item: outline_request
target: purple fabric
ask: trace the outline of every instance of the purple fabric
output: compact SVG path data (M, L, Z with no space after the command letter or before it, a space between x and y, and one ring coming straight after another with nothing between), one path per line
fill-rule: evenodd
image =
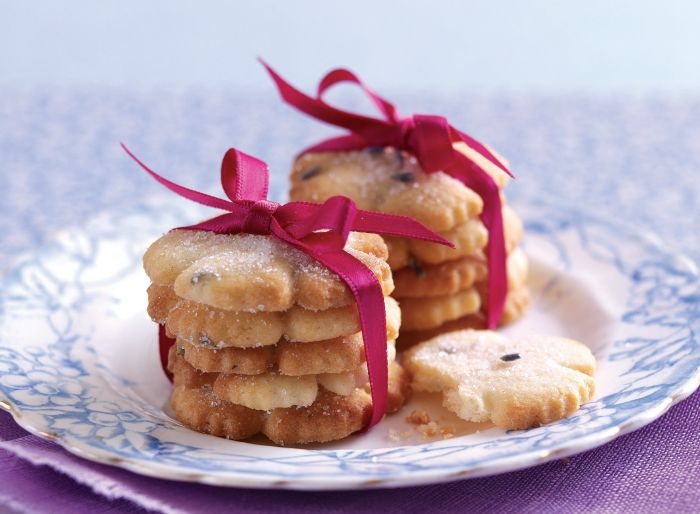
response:
M697 512L700 505L700 440L696 432L700 422L700 392L696 392L652 424L592 451L532 468L500 475L445 484L402 489L332 492L306 492L225 488L174 482L140 476L120 469L85 461L68 453L56 445L28 434L16 425L8 414L0 413L0 460L4 478L0 483L0 503L19 512L137 512L150 511L168 513L225 512L265 513L274 512L501 512L509 513L624 512Z

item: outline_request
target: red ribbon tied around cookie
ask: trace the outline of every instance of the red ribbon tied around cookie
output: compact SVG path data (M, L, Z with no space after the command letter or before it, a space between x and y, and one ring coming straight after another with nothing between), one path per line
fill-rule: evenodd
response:
M503 312L507 292L506 255L501 201L499 188L490 175L465 155L454 148L453 143L463 142L510 176L509 170L481 143L450 125L444 117L429 115L416 115L400 118L395 107L368 87L351 70L337 69L330 72L320 81L316 98L306 95L289 84L267 64L261 60L274 81L284 101L301 111L321 121L347 129L350 134L326 140L306 149L301 153L312 152L357 150L374 146L390 146L414 154L425 173L442 171L460 181L479 195L485 203L480 218L488 230L489 236L486 250L488 259L488 285L487 326L492 329L496 327ZM323 100L322 95L333 86L343 82L358 85L386 119L374 118L341 110L330 105Z
M222 186L229 200L222 199L175 184L150 169L136 157L122 144L123 148L145 171L170 190L188 199L226 212L216 217L182 229L210 231L220 234L245 233L271 235L299 249L338 274L351 290L357 304L362 330L373 405L372 415L367 429L380 421L387 409L388 373L385 306L382 289L374 273L344 249L350 230L414 238L449 245L450 243L415 220L406 217L359 210L349 198L341 196L332 197L322 204L291 202L283 205L267 200L268 186L268 168L264 162L235 149L228 150L223 159L221 174ZM172 342L161 345L161 360ZM161 325L160 330L162 343L164 331Z

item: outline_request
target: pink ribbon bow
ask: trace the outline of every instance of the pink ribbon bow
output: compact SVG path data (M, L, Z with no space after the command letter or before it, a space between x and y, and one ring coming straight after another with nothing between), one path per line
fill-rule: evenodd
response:
M162 177L147 167L122 144L125 151L149 174L172 191L190 200L228 212L209 220L190 226L181 228L227 234L244 233L272 235L306 253L339 275L350 289L357 303L364 343L373 405L369 428L381 420L387 408L388 374L385 303L382 289L373 272L344 249L350 230L415 238L448 245L452 244L413 219L357 209L353 201L346 197L334 196L322 204L294 202L281 205L266 199L268 191L268 168L264 162L234 149L229 149L223 158L221 176L223 189L230 200L225 200L183 187ZM168 350L161 345L161 360Z
M326 140L305 150L300 153L312 152L356 150L374 146L390 146L414 154L425 173L442 171L455 178L477 193L485 201L481 219L490 234L487 245L488 270L487 326L492 329L496 327L503 312L507 292L506 257L501 199L499 189L491 176L465 155L454 149L453 143L462 141L509 175L508 169L482 144L451 126L443 116L417 115L401 118L394 106L370 89L353 72L343 69L332 70L320 81L316 98L312 98L293 87L278 75L271 67L261 60L276 84L284 101L301 111L324 122L347 129L350 134ZM333 86L342 82L348 82L359 86L384 116L384 120L356 114L338 109L326 103L322 98L323 94Z

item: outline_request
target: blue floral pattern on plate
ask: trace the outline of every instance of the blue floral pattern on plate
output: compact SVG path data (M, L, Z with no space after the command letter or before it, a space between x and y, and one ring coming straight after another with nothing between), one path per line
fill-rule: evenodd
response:
M577 338L589 344L599 361L597 396L572 416L560 422L525 431L505 431L486 425L461 430L455 437L421 440L395 436L407 427L402 415L390 417L373 430L337 443L306 448L276 448L262 441L234 442L194 433L168 417L165 405L169 386L159 369L154 328L145 315L145 278L139 262L145 247L164 230L200 218L199 210L152 202L128 214L104 214L82 229L67 231L48 247L19 259L2 281L0 312L0 405L12 412L19 424L36 434L51 439L80 456L154 476L226 486L314 489L403 486L447 481L514 470L587 450L652 421L697 388L700 381L700 350L697 337L700 289L697 270L690 260L669 254L654 238L613 222L554 204L518 206L526 222L525 248L532 262L531 283L534 303L529 313L505 332L550 332Z

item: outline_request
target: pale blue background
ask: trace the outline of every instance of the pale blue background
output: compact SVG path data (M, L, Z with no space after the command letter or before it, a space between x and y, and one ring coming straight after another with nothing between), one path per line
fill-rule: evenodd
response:
M700 92L700 2L690 0L660 1L594 1L516 0L478 1L360 0L344 2L303 0L242 2L166 0L94 1L0 0L0 85L91 84L140 88L205 86L240 89L270 87L267 78L254 59L262 55L302 87L311 87L325 70L341 65L354 69L377 89L510 91L559 92Z

